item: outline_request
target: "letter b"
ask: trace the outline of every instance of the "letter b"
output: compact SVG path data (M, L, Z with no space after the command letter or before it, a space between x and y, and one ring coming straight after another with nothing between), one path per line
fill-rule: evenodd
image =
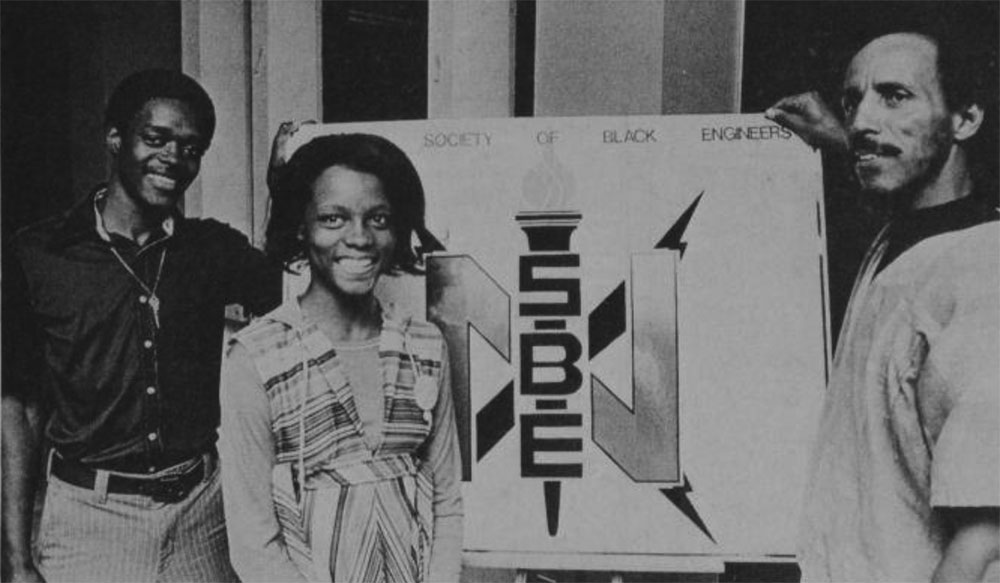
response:
M520 363L521 393L525 395L569 395L578 390L582 383L582 374L576 364L582 354L581 342L574 336L568 333L529 333L521 336L520 351ZM558 381L534 381L534 371L541 368L557 368L563 370L564 378ZM537 362L535 349L543 347L557 347L563 350L562 360Z

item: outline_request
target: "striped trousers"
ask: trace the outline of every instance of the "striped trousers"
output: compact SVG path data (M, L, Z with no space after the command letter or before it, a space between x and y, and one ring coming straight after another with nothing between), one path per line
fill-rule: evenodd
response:
M218 582L238 580L230 565L218 467L212 475L196 487L185 500L178 503L160 503L145 495L113 494L72 486L50 475L36 544L36 562L42 575L51 583L63 581L93 582Z

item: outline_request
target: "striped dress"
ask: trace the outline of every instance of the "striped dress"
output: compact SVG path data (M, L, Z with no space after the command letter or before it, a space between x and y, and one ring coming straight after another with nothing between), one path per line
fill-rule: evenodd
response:
M427 581L434 530L435 495L434 490L435 471L457 475L457 454L452 407L442 408L442 401L448 400L446 347L437 328L425 322L395 318L386 309L379 344L380 379L385 393L381 439L375 451L366 443L351 387L334 347L315 325L303 323L297 301L292 301L236 334L231 341L227 360L239 346L259 379L254 387L231 387L223 380L223 418L220 448L223 458L223 482L227 484L227 468L253 462L231 445L241 441L237 433L246 423L226 421L230 415L240 416L238 405L234 413L226 406L227 392L263 391L266 397L272 456L270 494L278 535L274 540L304 579L327 581ZM237 483L226 489L227 518L246 509L232 507L242 496ZM249 577L240 568L241 532L230 532L235 566L245 580ZM250 542L245 548L251 553L261 545ZM432 447L435 437L447 447ZM451 435L435 436L443 427ZM436 393L428 400L428 386ZM458 492L457 478L451 491Z

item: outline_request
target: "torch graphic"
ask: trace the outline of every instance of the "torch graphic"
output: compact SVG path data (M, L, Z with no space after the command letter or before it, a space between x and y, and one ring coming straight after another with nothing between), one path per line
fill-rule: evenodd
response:
M572 235L583 215L566 209L573 193L573 176L555 160L551 149L545 149L541 164L529 171L524 180L524 204L530 209L519 212L515 218L527 238L528 251L519 257L519 295L518 316L522 322L520 339L520 396L530 404L520 416L521 462L521 477L542 479L549 536L558 535L561 488L563 479L582 477L583 416L572 397L583 385L583 376L577 364L583 355L583 346L575 331L581 315L580 280L580 256L571 249Z

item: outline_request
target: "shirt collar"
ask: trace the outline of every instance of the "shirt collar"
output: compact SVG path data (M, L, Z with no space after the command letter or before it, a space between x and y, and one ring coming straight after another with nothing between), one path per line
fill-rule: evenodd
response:
M100 202L107 197L108 191L105 186L96 191L93 197L92 205L94 216L94 224L96 232L101 239L107 242L111 243L111 235L107 230L100 209ZM156 242L174 235L175 219L174 214L169 214L161 224L161 228L164 235L161 237L157 237L151 241Z
M973 194L940 205L908 211L893 220L890 227L890 237L899 237L918 240L946 232L967 228L983 222L997 220L997 208L988 201L984 196Z
M908 211L893 219L883 231L886 248L876 271L881 271L906 251L925 239L948 232L964 229L986 222L998 220L998 208L980 193L971 195L940 205Z

